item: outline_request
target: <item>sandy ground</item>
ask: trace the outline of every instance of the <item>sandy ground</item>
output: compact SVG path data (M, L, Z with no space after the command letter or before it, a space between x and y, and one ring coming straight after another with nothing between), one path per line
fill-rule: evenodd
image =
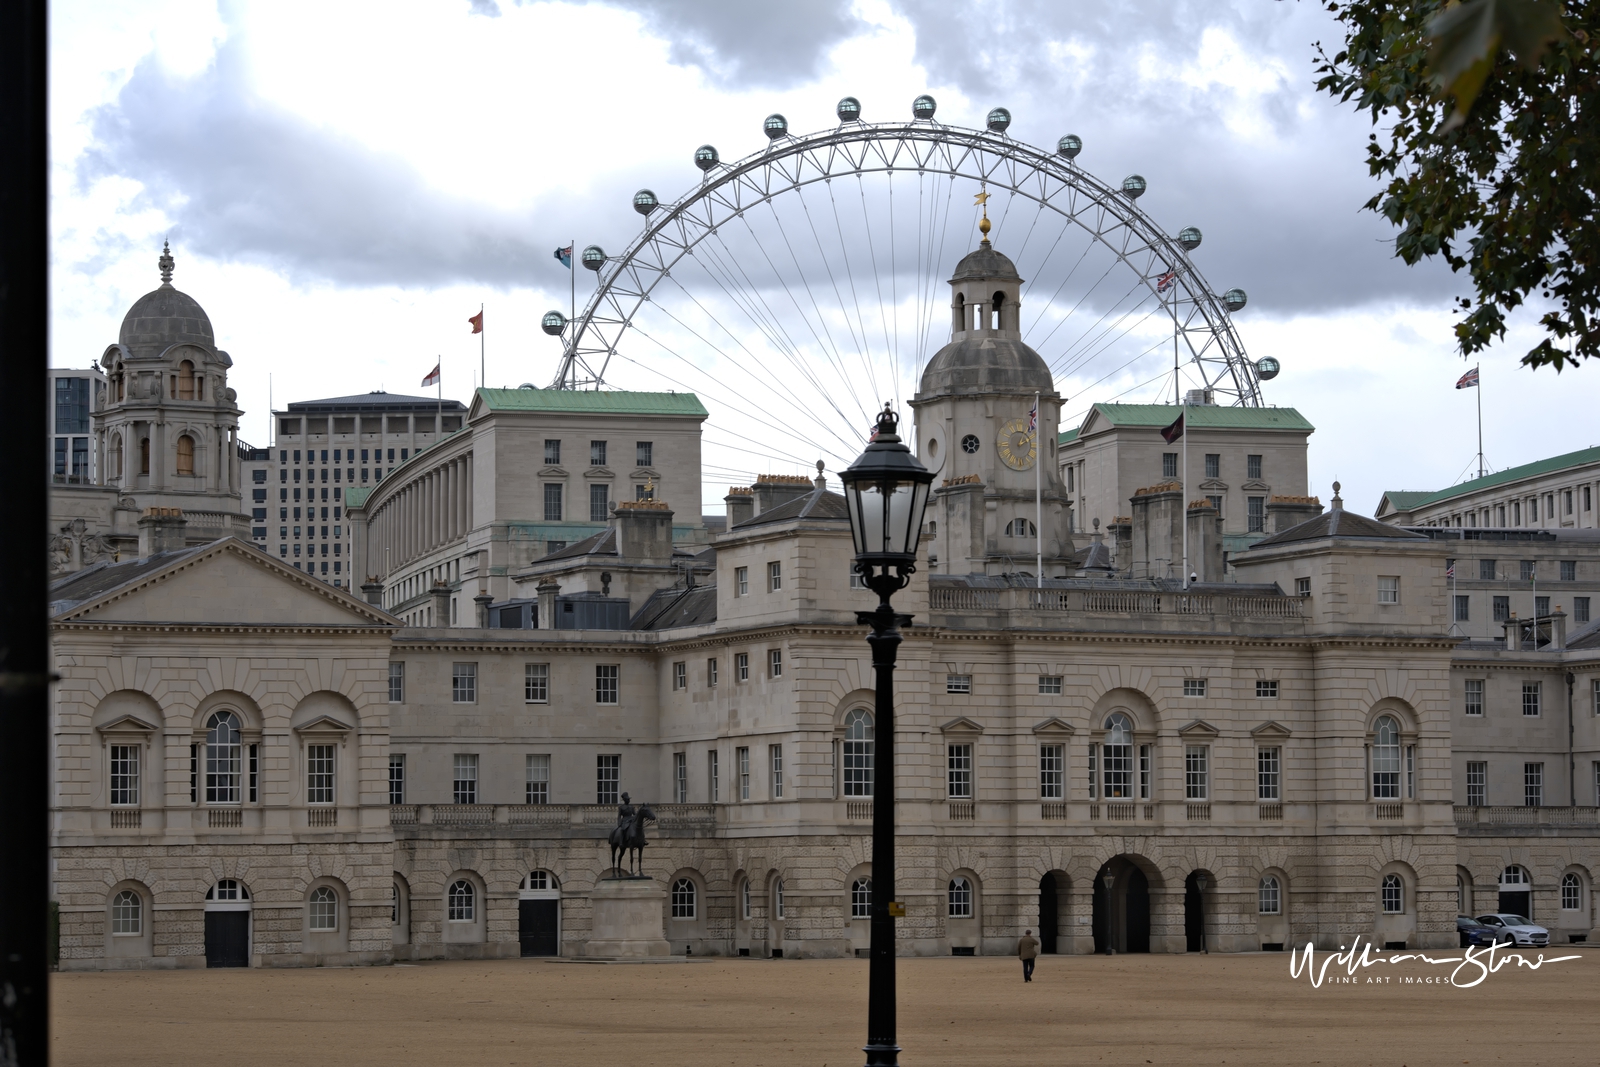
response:
M56 975L53 983L56 1067L167 1065L513 1065L802 1065L836 1067L862 1064L867 978L866 960L721 960L651 965L602 965L529 960L434 963L358 969L182 971ZM1452 967L1405 964L1369 967L1355 985L1291 980L1288 955L1044 957L1032 985L1024 985L1015 959L902 959L899 966L901 1063L914 1066L1016 1063L1302 1065L1597 1064L1600 1055L1600 951L1535 972L1509 965L1475 988L1403 983L1405 976L1443 978Z

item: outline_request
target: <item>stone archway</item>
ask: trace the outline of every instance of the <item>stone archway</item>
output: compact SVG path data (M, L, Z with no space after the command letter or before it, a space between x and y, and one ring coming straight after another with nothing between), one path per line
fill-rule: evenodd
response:
M1142 865L1129 856L1118 856L1105 863L1096 874L1093 890L1093 928L1094 946L1097 953L1148 953L1150 949L1151 917L1151 881Z

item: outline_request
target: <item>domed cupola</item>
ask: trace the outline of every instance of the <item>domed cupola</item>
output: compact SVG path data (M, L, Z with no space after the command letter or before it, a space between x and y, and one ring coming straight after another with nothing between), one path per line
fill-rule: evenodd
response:
M163 285L138 299L126 313L119 335L119 342L134 358L156 356L174 344L187 343L199 346L211 353L215 353L215 337L209 317L194 298L174 288L171 283L174 261L165 242L159 263Z

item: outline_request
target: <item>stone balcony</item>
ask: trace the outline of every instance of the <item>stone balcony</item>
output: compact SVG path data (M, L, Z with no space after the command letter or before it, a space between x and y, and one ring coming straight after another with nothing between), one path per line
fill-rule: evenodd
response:
M1459 836L1484 837L1517 836L1600 836L1600 806L1455 806L1454 817Z
M1217 591L1215 586L1195 591L1162 588L1162 583L1048 580L1042 589L993 579L994 585L962 580L929 581L929 612L934 625L967 628L1031 628L1114 631L1127 629L1228 631L1303 634L1307 602L1302 598L1256 588L1241 588L1238 593Z

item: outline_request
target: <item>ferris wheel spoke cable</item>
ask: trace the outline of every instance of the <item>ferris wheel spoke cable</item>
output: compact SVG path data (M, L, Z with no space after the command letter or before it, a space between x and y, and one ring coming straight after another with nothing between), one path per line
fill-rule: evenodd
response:
M885 351L887 357L892 359L892 345L890 341L888 329L889 317L885 312L880 273L877 266L869 212L866 204L862 174L857 173L860 202L867 239L867 244L879 307L879 317L884 331Z
M1090 289L1084 293L1068 312L1060 319L1056 323L1045 337L1037 342L1032 342L1033 348L1042 348L1066 322L1070 320L1077 311L1088 299L1111 272L1118 264L1116 260L1107 266L1106 270Z
M774 270L780 284L791 297L791 301L840 377L842 384L849 385L849 378L842 365L842 358L828 325L826 317L815 297L804 269L800 263L786 229L777 213L772 201L768 200L767 205L810 303L816 314L821 331L820 336L793 293L791 287L774 265Z
M1046 303L1041 305L1033 321L1027 328L1028 334L1036 329L1050 307L1075 274L1078 268L1095 246L1093 240L1090 240L1065 277ZM1045 262L1049 262L1060 242L1071 229L1065 226L1048 253ZM1028 294L1032 283L1022 294L1022 301L1026 302Z
M900 374L898 309L898 285L896 244L894 220L893 176L892 170L888 176L890 277L891 283L890 308L893 316L892 333L894 344L890 355L890 359L895 405L898 409L900 402Z
M1104 353L1135 329L1163 309L1159 304L1138 319L1124 328L1111 339L1100 344L1087 354L1075 359L1070 365L1062 368L1061 373L1071 374L1079 367ZM1112 325L1111 329L1122 323L1143 305L1143 300L1120 319ZM1162 338L1160 344L1166 344L1166 339Z
M858 335L856 324L851 323L830 259L824 249L807 201L801 189L797 191L819 258L827 273L830 284L838 301L841 316L851 336L852 345L855 349L869 380L874 384L873 392L876 393L876 385L868 357L864 350L864 338ZM861 330L864 334L864 323Z
M826 185L834 218L839 249L844 262L852 300L860 330L862 352L864 360L871 362L871 346L864 314L861 309L858 289L855 282L853 268L850 263L847 243L844 238L837 200L834 194L831 180Z
M1063 349L1056 358L1059 361L1074 359L1072 353L1085 343L1091 347L1117 326L1121 319L1120 315L1101 331L1102 324L1132 295L1142 287L1142 280L1137 280L1118 300L1112 304L1091 324L1079 333L1077 339ZM1146 296L1126 313L1131 314L1150 298L1147 290Z
M940 225L940 240L938 250L931 263L927 322L923 328L921 340L922 347L919 353L919 365L925 364L928 355L927 348L933 329L932 320L934 309L939 305L933 294L937 292L938 277L942 272L939 267L944 261L946 243L949 232L949 222L954 206L953 198L955 185L954 178L946 183L947 192L942 223ZM934 208L937 213L938 204L936 200Z

